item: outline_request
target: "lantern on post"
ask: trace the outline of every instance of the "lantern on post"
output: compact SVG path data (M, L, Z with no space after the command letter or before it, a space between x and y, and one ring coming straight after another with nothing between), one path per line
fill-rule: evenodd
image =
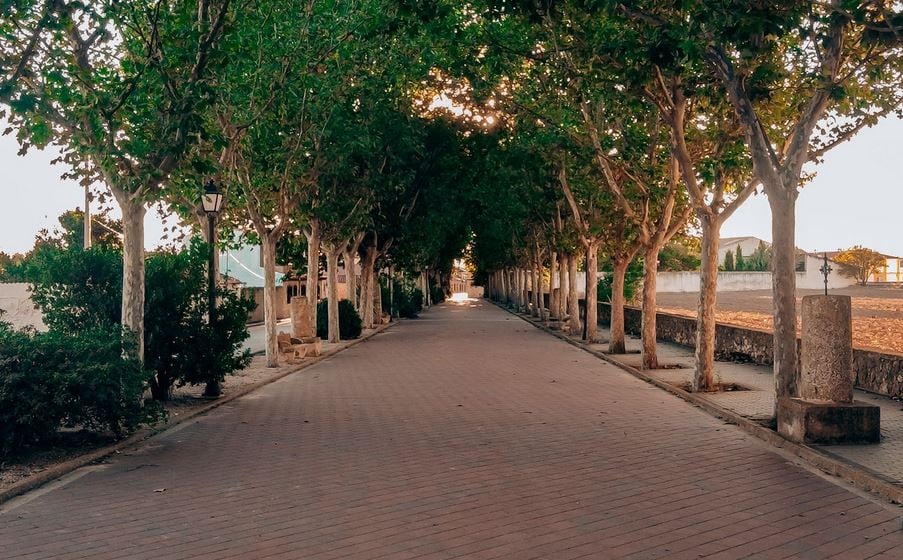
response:
M208 264L208 322L212 326L215 321L216 306L215 283L215 225L216 217L224 205L224 194L219 191L214 181L210 180L205 185L201 203L208 220L208 239L209 243ZM205 387L204 396L217 397L221 395L221 388L218 380L210 380Z

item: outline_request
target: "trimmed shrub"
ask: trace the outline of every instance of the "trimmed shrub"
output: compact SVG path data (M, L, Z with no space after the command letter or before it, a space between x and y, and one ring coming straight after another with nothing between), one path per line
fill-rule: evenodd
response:
M358 338L362 331L362 321L351 301L344 299L339 301L339 323L340 339L346 340ZM317 316L317 336L323 339L328 338L328 300L323 300L318 303Z

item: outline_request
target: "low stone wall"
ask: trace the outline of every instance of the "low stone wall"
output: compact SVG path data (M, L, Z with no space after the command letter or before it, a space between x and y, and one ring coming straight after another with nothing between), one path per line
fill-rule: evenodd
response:
M856 374L856 385L862 389L894 397L903 397L903 354L855 347L853 351L853 367ZM716 358L720 360L743 361L763 365L771 365L773 361L773 334L768 331L718 323L716 329ZM691 347L695 347L696 333L696 319L661 312L657 314L657 338ZM641 309L633 307L625 307L625 330L630 334L639 336L641 324ZM599 323L606 326L610 324L611 311L608 303L599 303Z

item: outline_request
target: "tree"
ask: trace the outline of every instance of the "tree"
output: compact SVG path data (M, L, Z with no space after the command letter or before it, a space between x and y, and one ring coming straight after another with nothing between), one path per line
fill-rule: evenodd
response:
M742 247L738 245L734 259L734 263L735 270L739 271L743 271L747 269L746 264L742 251Z
M730 0L718 3L694 1L678 13L658 13L650 2L651 9L636 16L680 39L674 46L679 56L704 61L721 86L724 99L731 104L749 150L754 178L761 182L772 210L774 331L774 367L777 401L797 395L799 376L797 351L795 275L796 261L795 232L795 207L805 164L820 161L828 151L899 108L903 92L900 88L903 60L898 22L901 17L900 6L866 0L849 2L839 0L760 4L755 6Z
M771 262L772 254L771 247L763 242L761 240L758 246L746 262L747 270L761 272L771 270Z
M664 246L659 254L659 266L661 271L695 271L699 270L700 264L700 239L696 237L681 236L674 238L668 245Z
M871 276L879 271L886 266L886 258L881 254L873 250L857 245L842 251L832 259L841 265L841 272L850 277L855 278L858 283L863 286L867 284Z
M726 271L731 272L736 270L735 267L734 255L732 251L728 250L725 254L723 265L723 269Z
M61 149L71 175L88 184L100 179L123 211L123 258L122 324L136 334L138 357L144 350L144 218L147 202L159 199L168 177L177 169L186 151L199 136L198 109L210 95L206 78L230 12L230 0L198 1L178 0L166 3L123 3L110 0L88 3L65 0L46 2L29 1L6 3L0 22L0 101L10 108L0 110L0 117L7 116L24 150L53 143Z
M511 9L490 3L484 40L500 59L508 59L508 69L502 81L511 84L512 93L507 104L534 120L538 119L586 152L597 176L597 188L608 192L611 204L625 217L634 232L638 250L644 253L646 266L643 296L643 365L647 368L657 368L655 293L658 253L671 237L683 227L692 209L685 203L676 160L669 154L667 133L661 127L660 117L649 101L630 92L623 71L606 62L607 44L613 36L613 28L600 10L589 9L578 3L543 3ZM595 334L596 255L603 241L605 230L589 237L586 224L578 224L587 257L587 339L592 340ZM575 219L581 219L576 200L561 181L565 197ZM621 275L630 261L628 257L615 265L615 275ZM616 319L613 331L620 329Z
M382 3L376 0L360 2L311 2L299 10L296 2L277 0L243 5L234 31L223 46L229 61L214 73L218 94L204 116L213 137L205 154L223 169L222 176L231 187L231 221L251 230L262 248L264 271L264 306L267 366L278 366L275 271L277 246L285 232L305 229L308 236L308 289L312 319L316 319L316 302L320 231L312 210L318 205L319 175L326 165L322 141L337 106L347 100L347 91L361 71L360 53L373 45L375 29L381 21Z

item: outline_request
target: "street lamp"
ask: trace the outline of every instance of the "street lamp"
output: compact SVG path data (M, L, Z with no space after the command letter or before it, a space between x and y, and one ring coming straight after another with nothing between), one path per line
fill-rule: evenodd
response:
M215 221L217 213L222 209L224 202L224 196L213 181L209 180L204 187L204 193L202 197L202 207L207 216L208 222L208 239L209 243L208 266L208 321L211 326L215 320L216 307L215 290ZM217 397L222 393L218 379L211 379L205 386L204 396Z

